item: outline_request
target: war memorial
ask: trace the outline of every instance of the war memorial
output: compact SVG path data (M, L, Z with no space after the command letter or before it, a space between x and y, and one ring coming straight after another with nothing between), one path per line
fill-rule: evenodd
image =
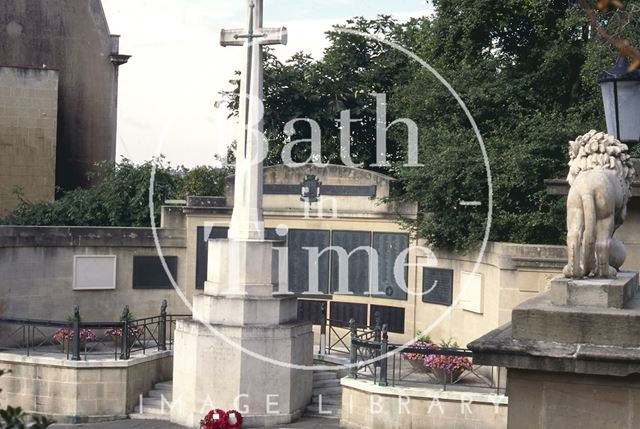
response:
M161 157L140 166L116 159L119 68L137 57L120 54L119 38L108 29L109 0L6 0L0 7L0 376L0 428L298 428L401 429L462 428L484 429L637 428L640 424L640 210L637 175L640 132L640 55L631 29L640 22L640 6L634 2L566 5L506 12L501 1L487 8L485 19L465 19L484 8L464 3L429 2L430 16L412 16L405 25L390 17L354 19L326 34L332 43L317 62L302 55L285 62L273 51L293 41L294 31L265 24L284 10L265 0L238 0L234 19L224 19L219 34L220 49L238 51L237 79L226 96L234 137L224 145L233 162L201 168L166 167ZM536 119L554 114L512 100L500 115L517 115L505 132L491 111L501 109L495 81L479 92L464 87L482 32L456 32L456 20L494 30L504 24L489 22L495 16L514 14L513 34L535 34L558 50L556 32L564 31L586 52L614 52L603 59L587 53L573 88L564 88L567 98L588 93L598 120L572 105L553 101L564 115L553 130L536 128ZM497 78L521 82L551 67L547 63L514 71L536 49L497 30L480 55ZM188 183L193 170L209 172L194 189L177 193L178 183ZM561 62L550 47L540 55L557 65L576 61L573 45ZM425 96L416 89L431 79L442 89ZM530 92L554 98L554 83L544 77L545 88ZM555 135L562 145L544 153L541 141ZM398 112L429 113L416 122ZM125 205L111 195L137 194ZM504 177L513 166L518 173L507 187ZM326 118L304 118L306 110L327 114ZM517 142L521 125L532 139ZM554 14L557 24L534 28ZM451 59L456 57L456 67L438 71ZM94 223L82 213L104 216ZM441 138L425 137L425 127Z

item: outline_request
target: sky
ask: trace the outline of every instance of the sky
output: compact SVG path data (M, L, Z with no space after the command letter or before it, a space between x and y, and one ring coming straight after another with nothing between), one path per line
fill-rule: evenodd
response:
M215 103L221 98L218 92L232 88L229 81L241 66L242 49L237 47L222 48L218 43L221 28L239 28L243 26L244 0L102 0L111 33L121 35L120 53L132 56L129 63L120 67L119 82L117 158L125 157L140 163L162 153L175 166L216 165L215 154L226 154L226 147L235 137L238 122L227 118L229 112L223 107L216 108ZM401 21L430 13L430 5L424 0L264 0L265 27L287 27L289 31L289 44L275 49L282 61L301 50L320 58L327 43L324 32L332 26L354 16L374 17L380 14L392 15Z

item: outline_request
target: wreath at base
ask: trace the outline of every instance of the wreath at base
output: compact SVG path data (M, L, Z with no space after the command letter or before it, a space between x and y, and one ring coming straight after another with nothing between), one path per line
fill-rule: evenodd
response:
M199 429L241 429L243 420L242 414L235 410L230 410L226 412L220 409L213 409L207 413L207 415L201 420Z

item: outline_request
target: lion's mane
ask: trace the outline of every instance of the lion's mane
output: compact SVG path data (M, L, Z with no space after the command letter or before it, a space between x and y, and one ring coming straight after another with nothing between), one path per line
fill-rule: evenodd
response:
M571 185L580 172L598 169L608 169L615 170L616 174L627 194L627 198L630 197L631 182L634 180L636 174L629 154L627 145L623 144L613 136L602 132L592 130L587 133L577 138L569 143L570 169L567 180Z

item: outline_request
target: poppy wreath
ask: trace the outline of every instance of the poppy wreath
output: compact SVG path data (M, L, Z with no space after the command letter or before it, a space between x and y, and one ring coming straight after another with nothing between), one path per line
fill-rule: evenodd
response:
M242 414L235 410L231 410L227 412L220 409L215 409L210 411L200 422L200 429L241 429L243 420Z
M227 413L220 409L214 409L209 412L200 422L200 429L227 429Z
M237 411L235 410L231 410L227 412L227 429L240 429L242 426L243 419L242 415Z

